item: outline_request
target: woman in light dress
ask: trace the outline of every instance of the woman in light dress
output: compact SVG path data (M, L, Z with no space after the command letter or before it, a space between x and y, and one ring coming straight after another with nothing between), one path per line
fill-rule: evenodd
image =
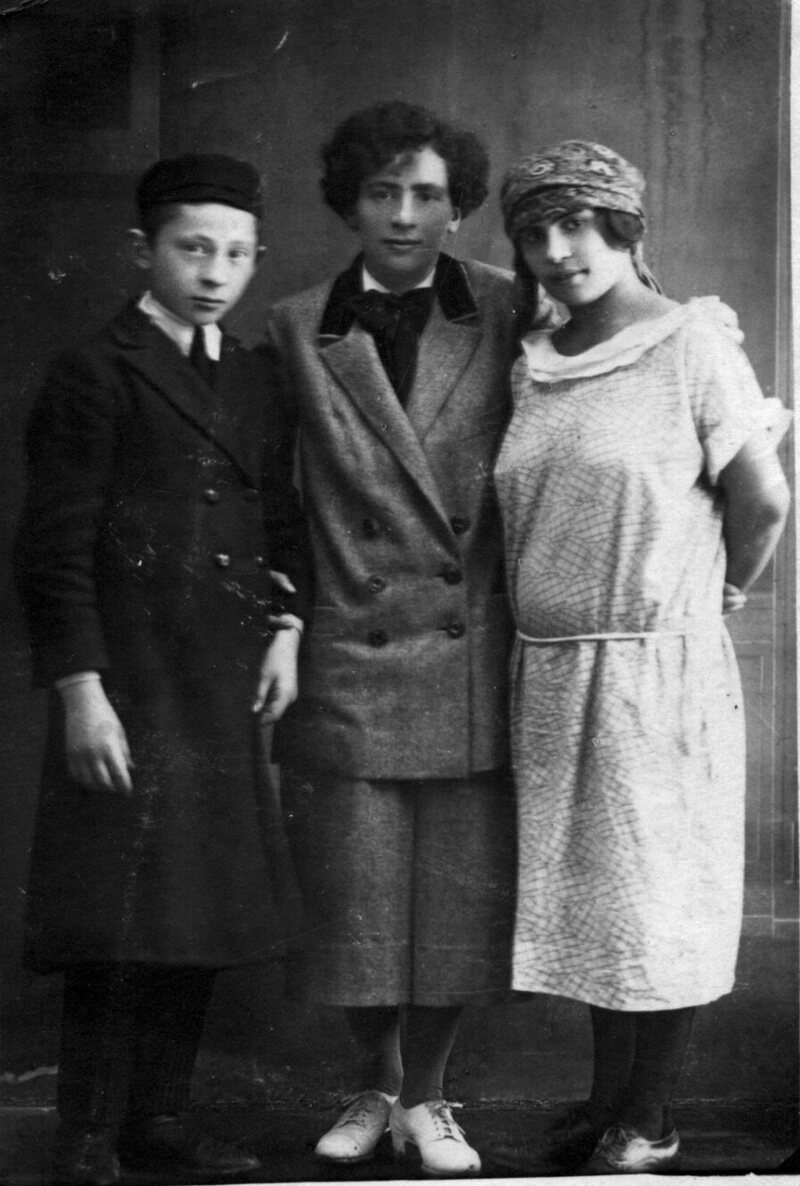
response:
M504 521L509 583L518 634L512 665L512 745L519 804L519 877L513 988L570 997L591 1005L595 1056L591 1097L552 1127L541 1147L497 1146L496 1163L522 1171L643 1172L675 1168L680 1144L668 1107L697 1007L729 992L733 985L742 907L744 772L743 704L735 657L721 611L738 608L777 545L790 499L775 449L789 415L773 400L764 399L744 354L735 314L714 296L678 303L665 297L641 260L643 178L637 170L608 147L569 140L527 158L508 172L502 190L503 212L520 279L534 297L538 283L570 312L560 329L527 333L513 373L514 411L495 474Z

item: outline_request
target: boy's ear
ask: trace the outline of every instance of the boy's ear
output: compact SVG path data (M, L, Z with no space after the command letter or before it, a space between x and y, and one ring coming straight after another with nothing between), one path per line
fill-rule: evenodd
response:
M258 245L256 252L256 267L260 264L264 258L266 254L266 247L263 245Z
M144 232L138 228L131 228L127 233L128 244L132 261L135 266L147 270L152 267L152 250Z

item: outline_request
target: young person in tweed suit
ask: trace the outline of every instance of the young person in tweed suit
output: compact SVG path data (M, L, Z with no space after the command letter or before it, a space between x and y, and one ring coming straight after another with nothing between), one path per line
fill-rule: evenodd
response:
M440 249L487 194L488 160L478 140L418 106L388 101L351 115L323 148L325 200L353 231L361 250L343 274L277 304L269 316L266 347L277 383L299 419L301 485L312 538L316 596L311 629L300 650L300 697L280 726L278 741L289 833L305 897L308 927L298 980L307 998L345 1008L352 1031L369 1056L361 1088L317 1147L317 1155L339 1163L370 1158L388 1125L396 1153L416 1152L430 1174L475 1174L481 1165L443 1099L443 1076L464 1004L486 1003L507 988L515 861L514 808L508 773L506 672L511 632L502 576L501 535L490 472L507 415L514 329L511 275L497 268L455 258Z

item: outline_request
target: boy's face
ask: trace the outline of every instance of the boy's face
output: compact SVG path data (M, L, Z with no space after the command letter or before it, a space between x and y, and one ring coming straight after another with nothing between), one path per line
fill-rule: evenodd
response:
M391 291L403 292L419 284L432 271L445 237L458 229L460 217L450 201L447 164L430 146L402 153L386 166L363 181L355 208L347 220L348 224L360 237L366 267L372 276Z
M139 232L136 241L136 263L149 273L150 290L155 299L181 319L193 325L209 324L220 320L239 300L253 275L262 250L258 246L256 217L249 212L218 203L179 204L174 218L161 227L153 244Z

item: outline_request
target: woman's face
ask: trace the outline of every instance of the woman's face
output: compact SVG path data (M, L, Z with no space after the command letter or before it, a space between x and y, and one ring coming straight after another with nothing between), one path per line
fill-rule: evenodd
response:
M632 267L631 256L627 248L610 244L602 231L597 211L588 207L574 211L554 220L534 225L520 234L518 245L527 267L552 297L568 307L576 307L597 301L615 286L620 280L629 276Z

